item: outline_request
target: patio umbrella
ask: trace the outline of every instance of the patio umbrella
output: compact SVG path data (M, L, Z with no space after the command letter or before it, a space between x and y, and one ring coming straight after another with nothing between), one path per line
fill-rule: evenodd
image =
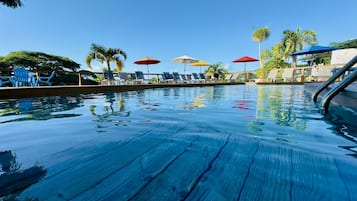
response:
M245 77L245 81L247 80L246 65L247 62L255 62L260 60L246 56L239 58L235 60L232 61L235 62L242 62L246 63L244 65L244 73L246 74Z
M173 61L179 63L184 64L184 72L186 75L186 64L189 63L189 64L194 63L200 61L196 59L188 56L186 55L183 56L179 57L173 59Z
M199 66L200 68L200 74L201 72L201 67L204 66L210 66L212 65L204 61L197 61L199 62L192 63L191 66Z
M148 75L149 73L149 67L148 65L155 64L161 63L159 62L161 61L152 58L146 57L141 59L140 59L134 62L135 64L142 65L147 65L147 70Z
M311 45L313 46L311 46L296 52L292 53L291 56L304 55L309 54L313 54L326 52L331 51L338 49L339 48L324 46Z

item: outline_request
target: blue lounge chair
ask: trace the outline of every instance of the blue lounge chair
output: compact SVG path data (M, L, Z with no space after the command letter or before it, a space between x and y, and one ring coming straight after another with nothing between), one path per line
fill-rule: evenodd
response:
M103 71L104 79L110 80L114 80L113 72L111 71Z
M41 83L48 84L46 85L50 86L52 85L51 81L54 77L56 72L55 71L51 71L53 72L48 76L39 76L37 80L36 81L36 86L37 86Z
M9 76L0 76L0 86L1 88L4 84L8 83L11 83L10 78Z
M204 80L206 80L206 75L205 77L204 73L199 73L200 78Z
M174 72L172 73L174 81L177 83L181 82L182 81L178 72Z
M196 78L198 81L199 77L197 73L192 73L192 74L195 80Z
M131 74L129 74L126 72L120 72L118 73L119 79L119 84L124 85L132 84L132 80L133 80L130 75Z
M35 74L23 68L17 68L13 70L13 72L14 76L10 78L10 80L13 86L17 87L25 85L32 86L36 86L36 82L37 82L35 78Z
M173 75L168 72L163 72L162 77L162 79L163 77L162 82L167 83L173 83L174 81L174 79Z
M183 82L186 83L187 83L188 79L187 81L187 78L185 74L180 74L181 77Z
M205 79L201 79L201 77L196 73L192 73L192 75L194 79L193 81L195 82L204 83L205 81Z

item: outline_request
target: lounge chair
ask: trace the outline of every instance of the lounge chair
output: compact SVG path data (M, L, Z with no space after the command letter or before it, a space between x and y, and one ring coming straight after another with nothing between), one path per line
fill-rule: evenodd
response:
M177 83L182 82L182 81L178 72L173 72L172 75L175 83Z
M200 78L206 80L206 75L205 77L204 73L199 73Z
M186 74L187 81L191 83L192 83L193 79L192 78L192 74Z
M114 76L112 71L103 71L103 74L104 78L101 83L103 85L115 85L115 81Z
M313 68L311 73L312 77L316 78L316 81L326 81L332 74L333 67L315 67L317 68Z
M189 82L188 81L188 80L185 74L180 74L181 78L181 80L185 83Z
M225 75L225 79L224 79L226 82L230 82L233 75L234 74L229 73Z
M23 68L17 68L13 70L14 77L10 77L10 82L11 82L13 86L17 87L26 85L29 86L36 86L36 83L35 74Z
M270 82L276 82L278 71L278 69L271 69L269 72L268 76L267 77L267 81Z
M205 81L205 79L201 79L201 77L196 73L192 73L192 75L194 79L193 81L195 82L204 83Z
M56 72L54 71L53 70L49 76L39 76L36 81L35 85L37 86L41 84L39 83L43 83L49 85L47 86L51 86L52 85L51 81L55 76Z
M284 82L290 82L295 81L294 74L295 69L293 68L285 68L282 75L282 78Z
M162 82L165 83L173 83L174 82L174 78L173 75L168 72L163 72L162 77Z
M135 71L135 79L133 81L134 84L143 84L144 82L144 75L142 71Z
M238 78L240 74L241 73L233 73L230 79L230 82L237 82Z
M9 76L0 76L0 86L1 88L4 84L11 83L10 78Z
M131 74L129 74L125 72L119 72L118 74L119 80L119 84L125 85L132 84L132 79L130 75Z
M193 82L199 82L199 78L200 79L197 73L192 73L193 78Z
M204 81L205 84L207 80L208 80L204 73L199 73L199 75L200 79Z
M103 71L104 79L111 80L113 80L114 79L113 72L111 71Z

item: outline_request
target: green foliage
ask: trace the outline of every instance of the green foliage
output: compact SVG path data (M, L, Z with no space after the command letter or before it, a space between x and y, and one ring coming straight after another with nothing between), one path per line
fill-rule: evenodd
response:
M316 44L316 34L314 31L310 30L300 31L302 30L298 27L296 31L288 30L283 31L282 48L284 48L284 57L286 58L292 53L300 50L303 49L305 44L311 45ZM296 56L293 56L293 66L296 66Z
M255 30L252 37L254 41L258 42L259 52L260 67L261 69L264 63L261 53L261 42L269 37L270 33L270 31L268 27L266 25L265 27Z
M158 78L156 77L154 77L149 80L149 84L157 84L158 82Z
M211 76L217 79L224 79L225 77L226 72L227 74L227 70L223 68L223 63L221 62L214 64L210 66L209 67L205 72L206 77L207 76Z
M343 49L348 48L357 48L357 39L350 39L352 40L348 40L343 42L334 42L330 43L330 47L331 46Z
M267 60L268 61L264 63L263 67L258 69L257 72L257 77L260 78L266 78L270 70L274 68L284 68L289 66L290 65L286 62L285 62L283 46L282 43L278 43L271 48L271 50L266 49L262 55L263 60Z
M110 63L113 62L116 64L116 70L120 72L124 66L124 65L120 57L119 58L120 54L126 61L127 55L123 50L116 48L106 48L103 46L95 44L92 44L90 48L90 52L87 57L86 59L86 63L89 68L92 68L91 64L92 60L96 60L101 63L106 63L106 67L108 71L111 71Z
M0 0L0 4L1 3L6 6L8 7L15 8L23 6L23 2L22 4L21 0Z
M257 71L257 77L260 78L266 78L270 70L274 68L285 68L289 66L289 63L285 62L286 61L281 58L277 58L273 57L267 62L266 62L263 68L259 68Z
M75 71L80 68L80 64L77 63L66 57L52 55L40 52L24 51L11 52L8 56L0 57L0 63L5 65L1 65L8 69L6 70L11 70L15 67L20 66L26 67L33 71L42 72L46 72L51 71L55 69L61 71Z
M268 27L266 25L265 27L255 30L252 37L254 41L255 41L259 43L268 38L270 34L270 31Z

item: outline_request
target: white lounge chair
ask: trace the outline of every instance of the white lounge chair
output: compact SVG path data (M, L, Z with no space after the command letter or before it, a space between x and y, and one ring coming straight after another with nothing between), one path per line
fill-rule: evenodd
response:
M277 75L278 73L278 69L272 69L271 71L270 69L268 76L267 77L267 81L270 82L275 82L276 80Z
M293 68L285 68L282 75L282 78L284 82L290 82L295 81L294 74L295 69Z
M325 81L332 75L332 71L334 67L315 67L317 68L313 68L311 73L312 77L316 78L316 81Z

